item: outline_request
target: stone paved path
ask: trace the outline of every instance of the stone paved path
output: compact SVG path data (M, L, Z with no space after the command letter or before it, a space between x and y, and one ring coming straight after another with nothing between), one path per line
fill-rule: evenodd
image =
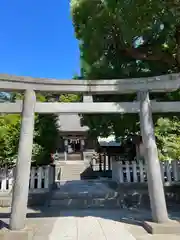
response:
M146 232L140 224L142 219L146 219L150 217L150 211L120 209L118 210L102 210L104 209L96 210L91 209L87 210L71 210L61 211L57 209L49 209L48 211L40 212L36 210L29 210L29 215L27 221L27 226L33 230L34 234L34 240L122 240L151 240L170 240L168 239L176 240L180 239L180 236L170 235L153 236L153 237ZM180 213L171 213L171 216L174 220L180 217ZM3 217L1 219L4 223L8 223L8 219ZM8 209L4 209L4 214L8 212ZM2 212L1 208L0 210L1 214Z
M180 239L180 236L171 235L167 236L162 235L160 236L152 236L147 233L141 225L142 219L150 219L150 211L140 210L136 209L132 210L123 209L115 210L102 210L104 209L96 210L91 209L87 210L72 210L58 211L58 209L53 209L49 211L51 212L52 216L57 216L55 217L28 219L28 226L34 226L36 230L35 233L34 240L100 240L141 240L141 238L147 240L151 239L158 240L169 240L169 238L176 240ZM179 219L180 213L171 213L170 217L173 219ZM50 212L46 215L50 216Z
M128 231L125 227L123 223L114 221L109 219L105 219L97 217L90 216L78 217L72 216L70 217L61 217L56 220L51 233L49 236L50 240L84 240L119 240L120 238L124 240L135 240L135 239Z
M27 220L27 224L28 228L33 229L34 235L34 240L117 240L121 239L126 240L136 240L129 232L123 223L117 221L119 218L119 211L113 210L79 210L65 211L61 211L57 209L53 209L43 213L37 213L37 211L29 210L29 217ZM8 218L2 218L2 221L8 224Z

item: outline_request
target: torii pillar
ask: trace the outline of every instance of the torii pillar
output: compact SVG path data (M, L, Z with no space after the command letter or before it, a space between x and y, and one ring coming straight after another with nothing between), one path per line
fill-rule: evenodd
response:
M33 142L34 120L34 115L36 100L35 92L32 90L26 90L23 103L22 115L21 126L20 138L19 142L18 157L16 165L15 178L15 182L13 188L12 205L10 221L10 230L21 230L25 228L26 217L27 211L27 207L29 187L30 170L31 164L32 150Z
M150 102L149 95L148 91L143 91L138 93L138 97L140 102L140 125L142 138L144 147L146 164L147 168L148 186L151 207L152 213L152 218L154 222L159 223L165 223L169 221L166 204L164 191L162 179L161 174L160 161L159 163L157 147L155 138L151 107Z

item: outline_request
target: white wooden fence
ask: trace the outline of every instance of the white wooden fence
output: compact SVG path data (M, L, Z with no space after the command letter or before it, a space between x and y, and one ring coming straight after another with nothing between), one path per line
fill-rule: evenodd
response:
M112 179L120 183L124 183L129 182L129 183L134 182L132 183L141 182L147 182L147 178L146 165L141 162L137 163L135 161L133 162L129 162L127 161L124 163L120 161L112 161ZM167 182L169 183L176 182L180 181L180 161L176 160L170 162L168 161L160 162L162 177L163 183Z
M102 171L107 170L112 170L112 179L120 183L128 183L146 182L147 180L146 166L141 162L138 163L125 161L124 163L121 161L110 161L107 157L106 160L102 165ZM50 166L44 166L38 168L32 167L30 176L29 189L33 191L37 189L37 190L44 189L49 189L50 180ZM180 181L180 161L167 161L163 162L160 162L161 166L162 178L163 182L171 183ZM14 179L13 174L13 169L7 170L9 169L0 169L0 192L11 192ZM93 167L94 171L99 169L100 165L94 163Z
M49 174L50 166L42 166L44 167L35 168L37 167L32 167L31 170L30 178L29 187L30 190L39 189L48 189L49 185ZM12 187L14 179L13 172L15 171L12 169L0 169L0 192L10 192L12 189Z
M95 171L105 171L103 172L107 171L112 170L112 160L113 160L115 159L111 155L111 157L104 154L97 154L93 156L91 160L91 166L94 172Z

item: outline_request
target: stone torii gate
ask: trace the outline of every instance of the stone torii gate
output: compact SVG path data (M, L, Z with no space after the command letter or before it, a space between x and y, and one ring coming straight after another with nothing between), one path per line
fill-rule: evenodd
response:
M22 230L25 226L29 185L29 180L33 141L34 117L34 113L81 113L85 114L100 113L139 113L140 117L140 125L143 142L146 153L146 159L148 179L148 185L153 221L156 223L168 223L169 221L166 204L157 149L152 118L152 112L180 112L180 102L158 102L154 101L150 102L149 96L149 92L171 92L180 89L180 74L164 75L165 76L135 79L107 80L69 80L39 79L28 77L20 77L0 74L0 91L12 92L13 91L19 91L24 92L24 98L23 102L7 103L0 103L0 113L22 113L21 129L20 136L15 181L13 189L12 207L10 221L10 230ZM36 91L66 93L80 93L84 95L84 101L80 103L46 103L36 102ZM129 93L137 93L138 97L138 101L132 102L93 102L92 95L105 94L126 94Z

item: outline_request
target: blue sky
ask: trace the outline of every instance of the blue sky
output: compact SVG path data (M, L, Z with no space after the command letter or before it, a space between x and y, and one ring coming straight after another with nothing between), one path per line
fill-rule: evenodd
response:
M69 5L69 0L0 0L0 11L1 9L0 18L0 73L5 73L37 77L43 77L65 79L70 79L74 74L79 73L79 54L78 43L75 38L74 32L71 20Z

